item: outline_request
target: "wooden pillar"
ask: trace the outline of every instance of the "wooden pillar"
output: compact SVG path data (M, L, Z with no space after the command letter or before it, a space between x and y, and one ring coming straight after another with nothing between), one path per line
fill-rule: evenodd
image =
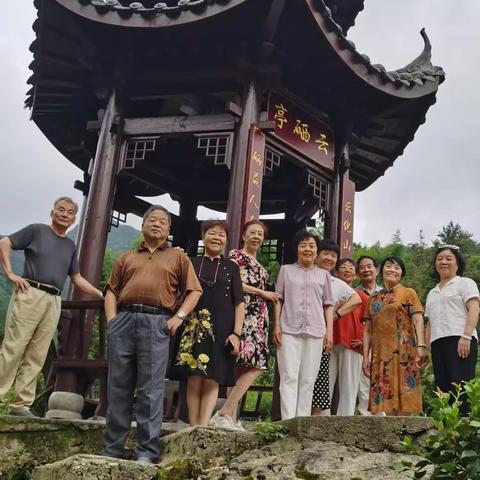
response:
M335 131L335 152L333 180L331 185L330 206L325 225L325 237L338 243L340 242L339 233L341 206L341 200L343 180L345 173L349 166L349 146L348 142L351 134L352 128L349 118L343 114L339 115Z
M338 215L340 202L340 195L341 185L343 148L336 147L335 167L332 184L331 185L330 206L325 227L325 238L329 239L335 242L339 242L338 235L338 231L339 219Z
M97 287L100 283L107 238L110 224L118 166L117 144L119 139L115 128L118 123L115 92L110 95L103 117L97 145L89 191L86 202L82 233L77 246L79 258L80 272L91 283ZM92 331L93 314L86 316L83 321L79 318L73 318L67 331L61 331L62 338L61 342L64 355L73 358L87 358ZM56 379L55 390L66 391L80 391L81 387L79 380L74 372L65 371L58 374ZM92 299L76 289L73 292L73 299L78 300Z
M83 233L78 246L80 270L83 276L94 285L98 285L101 278L106 242L109 230L117 176L118 167L116 122L118 122L115 96L115 92L111 93L102 121L93 168L91 182L86 205ZM75 299L84 299L84 293L74 292Z
M342 175L342 185L340 198L339 211L338 240L340 248L340 258L353 258L353 241L354 219L355 188L355 184L349 179L348 170Z
M179 209L180 227L174 232L174 245L183 248L186 253L191 256L195 256L197 252L197 247L200 236L199 226L197 224L196 220L197 216L198 204L194 201L188 198L180 200L180 211Z
M241 238L242 218L242 208L245 185L245 177L247 169L247 157L250 129L252 124L258 123L260 114L260 94L257 83L252 79L245 91L243 105L243 112L235 132L234 148L230 178L229 192L227 210L227 221L229 225L230 231L227 247L227 251L239 247Z

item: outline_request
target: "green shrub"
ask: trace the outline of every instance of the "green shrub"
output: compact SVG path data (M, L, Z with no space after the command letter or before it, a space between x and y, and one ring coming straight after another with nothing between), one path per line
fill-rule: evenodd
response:
M437 431L428 437L427 446L423 449L413 445L411 438L407 437L404 441L404 446L410 452L425 458L415 464L404 462L406 468L414 470L414 479L424 478L429 470L433 469L430 479L467 480L480 479L480 378L467 382L463 382L462 386L457 385L456 392L443 393L439 390L431 401L431 414L437 429ZM461 417L459 408L463 401L470 405L471 410L468 417Z
M260 422L255 423L255 433L262 437L265 441L269 442L273 442L280 439L284 438L285 427L279 424L274 423L270 420Z

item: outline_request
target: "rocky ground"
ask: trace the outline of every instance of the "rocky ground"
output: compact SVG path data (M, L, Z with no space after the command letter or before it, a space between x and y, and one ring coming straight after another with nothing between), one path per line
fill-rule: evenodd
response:
M32 480L149 480L160 479L183 480L268 480L272 479L387 480L413 478L407 473L401 471L401 460L416 460L404 452L401 443L405 435L411 436L416 444L422 444L432 427L430 419L417 417L403 418L353 417L308 417L282 422L286 430L283 438L272 441L257 433L251 432L234 432L211 428L190 428L163 436L161 440L163 453L161 464L157 466L141 465L132 461L119 461L88 454L99 452L102 445L91 439L103 429L97 425L92 427L88 434L65 421L62 425L36 425L44 428L36 433L45 441L46 436L63 436L67 440L49 444L57 450L50 461L43 445L27 445L20 439L22 432L17 429L16 440L10 431L10 442L5 440L6 435L0 430L0 466L7 460L12 465L12 457L17 456L16 465L32 463L31 459L37 455L36 466L33 470ZM34 429L28 427L28 437L31 442ZM78 434L78 442L74 442L74 429Z

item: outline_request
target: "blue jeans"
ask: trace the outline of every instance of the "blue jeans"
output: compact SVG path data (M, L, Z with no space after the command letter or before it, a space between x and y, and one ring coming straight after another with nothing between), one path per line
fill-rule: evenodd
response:
M137 423L138 443L135 449L135 458L146 457L156 462L160 455L159 437L161 430L163 411L164 382L169 350L169 334L166 322L170 316L127 312L122 311L108 323L108 398L109 402L107 414L104 455L120 458L125 455L124 446L131 424L133 413L133 400L136 392L135 414Z

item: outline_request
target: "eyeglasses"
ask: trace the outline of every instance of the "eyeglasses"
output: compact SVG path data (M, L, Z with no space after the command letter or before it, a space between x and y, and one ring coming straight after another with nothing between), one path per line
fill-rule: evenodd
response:
M461 250L460 249L460 247L456 245L443 244L438 246L439 249L449 249L457 251Z

